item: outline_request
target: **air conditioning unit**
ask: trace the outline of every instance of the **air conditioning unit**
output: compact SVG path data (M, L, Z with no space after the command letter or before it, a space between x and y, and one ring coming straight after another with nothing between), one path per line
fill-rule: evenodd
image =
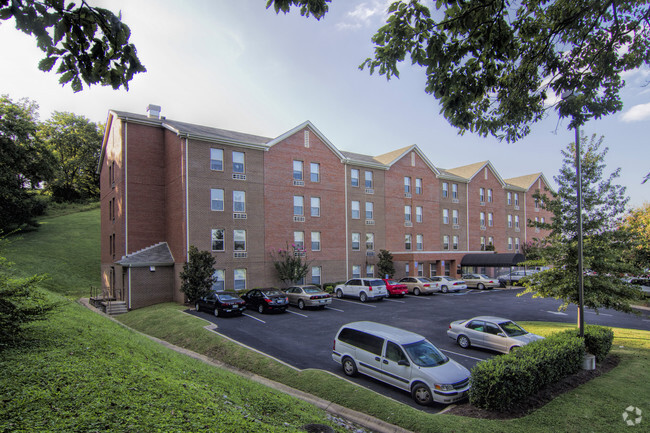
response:
M294 222L305 222L305 217L303 216L294 216L293 219Z
M365 220L365 224L368 225L375 225L375 221L373 220Z
M411 198L412 196L410 192L405 192L404 195L405 198Z
M247 252L234 252L234 258L247 258Z
M374 189L372 188L366 188L365 191L366 194L374 194Z
M304 186L304 181L302 180L293 180L293 185L296 186Z
M246 180L246 175L244 174L237 173L233 173L232 175L232 179L237 180Z
M247 214L245 213L233 213L233 219L247 219Z
M413 223L409 221L405 221L404 226L407 227L413 227Z
M459 203L459 199L455 198L453 200L452 198L452 203Z
M460 229L460 225L453 225L453 229Z

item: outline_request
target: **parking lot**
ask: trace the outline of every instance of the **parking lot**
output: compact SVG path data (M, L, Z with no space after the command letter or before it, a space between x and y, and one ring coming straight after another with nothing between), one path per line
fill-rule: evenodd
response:
M548 321L576 323L576 307L571 305L566 312L558 312L559 301L551 299L533 299L530 295L516 296L522 289L498 289L482 291L470 289L458 293L438 294L417 297L389 298L379 302L362 303L352 299L334 299L331 306L323 310L302 310L292 307L285 313L275 314L260 314L256 311L247 310L242 317L216 318L207 313L188 311L214 323L218 326L217 332L235 341L271 356L299 369L320 369L345 377L340 366L331 359L333 339L341 325L354 321L371 320L422 334L448 356L470 369L478 362L499 355L494 352L480 349L462 349L445 334L451 321L470 318L479 315L497 315L517 321ZM610 326L650 330L650 317L646 314L638 316L603 309L599 315L592 311L586 311L586 323ZM408 393L363 376L351 378L357 384L365 386L391 398L432 413L442 410L443 405L424 408L415 404Z

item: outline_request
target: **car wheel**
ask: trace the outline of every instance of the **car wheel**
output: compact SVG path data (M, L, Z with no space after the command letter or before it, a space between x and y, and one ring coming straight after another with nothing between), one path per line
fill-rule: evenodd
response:
M299 300L298 303L298 308L301 310L303 310L305 307L304 301L303 300Z
M477 285L477 289L482 290L486 289L485 288L484 284L480 283Z
M258 305L258 309L257 307L259 313L262 313L260 314L264 313L264 306L262 304Z
M359 298L361 302L366 302L368 299L367 294L365 292L361 292Z
M468 337L464 335L460 335L457 339L457 342L459 346L465 349L470 347L470 341Z
M337 298L341 298L343 297L343 293L340 289L336 291L336 296Z
M430 405L433 401L431 392L428 386L422 383L417 383L412 390L412 396L416 403L420 405Z
M419 296L421 293L420 289L416 287L416 289L415 287L413 293L415 296Z
M520 347L521 346L514 346L509 349L509 353L512 353L517 351Z
M195 305L195 311L200 312L200 306L198 302L196 302Z
M446 286L442 286L441 288L441 292L444 293L448 293L449 291L448 287Z
M355 362L349 357L345 357L342 361L342 365L344 373L348 376L352 377L357 375L358 371Z
M380 297L379 296L378 301L383 301L384 297Z

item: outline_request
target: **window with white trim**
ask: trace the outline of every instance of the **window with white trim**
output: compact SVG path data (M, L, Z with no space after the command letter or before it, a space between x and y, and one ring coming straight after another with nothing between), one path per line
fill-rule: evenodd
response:
M223 171L223 149L218 149L210 148L210 169L217 171Z
M519 206L519 195L520 194L516 193L514 195L514 204L515 206Z
M246 289L246 269L234 269L234 290L238 291L242 291Z
M481 227L485 227L486 225L486 217L485 212L480 212L480 225Z
M449 210L447 209L443 209L443 224L449 224Z
M512 215L510 214L508 215L507 216L507 226L508 228L512 228L513 226L512 219Z
M423 235L421 234L417 234L416 237L416 250L423 250Z
M365 216L366 220L373 220L374 212L374 207L373 202L366 202L365 205Z
M458 225L459 223L459 212L457 209L453 209L455 210L452 210L452 221L453 225Z
M357 169L351 169L351 186L356 187L360 186L359 185L359 170Z
M443 250L449 250L450 244L449 240L450 240L448 235L444 235L443 238Z
M422 184L422 179L420 178L416 178L415 181L415 193L418 194L422 194L422 189L423 191Z
M360 233L356 233L354 232L350 235L352 235L352 250L358 251L359 249L360 251Z
M369 251L374 251L374 233L366 233L366 249Z
M304 214L304 200L303 196L294 196L293 199L294 216L303 216Z
M404 216L405 222L411 222L411 206L409 205L405 205L404 208Z
M311 232L311 250L314 251L320 251L321 249L321 233L319 232Z
M302 251L305 249L304 246L304 232L300 231L294 231L294 235L293 246L294 244L296 250L298 250Z
M314 284L320 285L321 283L321 268L320 266L316 266L311 268L311 283Z
M242 152L233 151L232 153L233 161L233 173L245 173L245 154Z
M489 213L488 214L488 226L491 227L493 226L493 213L491 212Z
M373 172L371 171L365 171L365 188L373 188Z
M351 218L354 219L360 219L360 202L358 201L351 201Z
M507 205L511 205L512 203L512 194L511 192L507 192Z
M452 183L452 199L458 199L458 184L454 183L453 185Z
M487 192L487 200L489 203L493 202L493 191L492 189L488 189Z
M452 246L453 250L458 250L459 242L459 237L456 235L455 234L452 238Z
M512 250L513 245L512 244L512 237L508 237L507 248L508 250Z
M320 182L320 164L318 163L312 163L314 162L310 163L310 178L311 182Z
M212 251L225 251L225 229L211 229L211 247Z
M411 178L409 177L404 177L404 192L406 193L410 193L411 191Z
M366 277L374 278L374 265L370 264L367 264L366 267Z
M213 271L213 279L212 290L217 291L224 291L225 289L225 270L221 269L218 269Z
M520 228L519 221L519 215L515 215L515 228L518 229Z
M443 182L442 185L442 197L444 198L448 197L448 192L449 194L448 188L448 184L447 182Z
M224 211L224 189L211 189L211 211Z
M520 248L520 239L521 238L517 237L515 239L515 250L517 250L517 252Z
M412 246L412 235L410 234L405 234L405 249L407 250L411 250Z
M246 251L246 230L242 230L238 229L233 231L234 245L234 251Z
M246 193L243 191L233 191L233 212L243 213L246 212L246 197L245 199Z
M311 197L310 201L311 203L311 216L314 217L320 217L320 197Z
M481 238L480 236L480 249L481 251L485 251L486 249L486 239L483 235Z
M361 278L361 266L359 265L353 265L352 268L352 278Z
M302 181L303 179L303 161L295 160L293 160L293 179L298 181Z
M416 222L420 223L423 222L423 208L420 206L416 206Z
M479 190L479 194L480 202L485 202L485 189L481 187Z

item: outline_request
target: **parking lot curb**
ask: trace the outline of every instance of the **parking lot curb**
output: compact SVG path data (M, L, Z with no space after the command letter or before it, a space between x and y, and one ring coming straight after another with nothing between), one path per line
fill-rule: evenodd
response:
M125 328L144 336L153 341L165 347L218 368L223 369L304 401L324 410L333 415L343 418L368 429L375 433L412 433L412 432L381 420L370 415L353 410L324 399L315 396L253 373L239 369L196 352L181 347L131 328L113 317L105 314L90 304L89 298L82 298L77 301L87 308L102 315L119 324Z

